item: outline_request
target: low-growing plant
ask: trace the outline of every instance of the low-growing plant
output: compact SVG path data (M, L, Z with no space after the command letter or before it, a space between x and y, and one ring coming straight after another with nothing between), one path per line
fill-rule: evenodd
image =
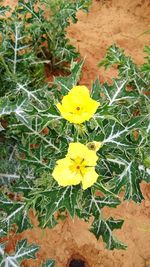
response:
M54 1L44 0L19 0L13 9L8 6L4 6L3 0L1 0L0 15L0 82L2 86L0 90L0 94L3 94L14 89L16 82L32 81L31 87L33 87L34 79L40 85L44 78L44 64L46 65L49 71L64 67L68 61L69 63L79 55L74 46L71 45L69 40L66 36L66 31L71 21L76 24L77 20L76 13L80 10L87 11L90 4L90 0L79 0L75 1L71 0L67 1L61 0Z
M17 234L33 226L30 219L29 210L34 210L41 228L54 227L63 216L78 217L86 221L93 218L90 230L99 240L100 236L108 249L125 249L126 245L117 239L113 233L113 229L120 229L123 223L122 219L110 217L106 219L103 214L103 207L115 208L125 200L132 200L139 203L144 199L140 187L141 181L150 182L150 144L149 140L150 126L150 103L148 93L150 84L149 77L149 55L145 64L140 67L133 63L132 59L126 56L121 49L113 45L108 50L105 58L101 61L100 66L111 67L114 63L118 68L118 77L113 79L111 84L107 83L101 84L98 79L94 82L90 91L84 86L77 85L80 79L83 62L72 62L70 72L67 77L55 77L53 84L47 84L45 80L39 77L39 64L33 66L34 79L29 73L31 65L27 64L24 68L14 67L14 61L1 61L2 70L0 84L4 91L0 99L0 105L1 131L0 135L1 155L0 173L1 183L0 204L1 215L0 222L1 230L6 236L15 224ZM11 43L6 50L1 52L2 56L9 59ZM40 63L40 68L44 68L44 64ZM23 55L26 59L28 51Z
M142 76L142 71L116 47L112 45L109 49L103 65L113 62L113 58L118 60L119 77L113 80L113 84L106 83L101 85L97 79L93 86L90 94L85 86L76 86L81 68L82 63L73 63L71 75L67 77L55 77L54 85L50 88L43 87L39 90L29 91L26 84L20 85L17 95L1 97L1 115L8 121L8 128L4 130L5 136L3 147L3 158L5 162L1 167L4 171L0 174L3 181L8 179L10 190L22 194L21 201L17 202L11 201L2 193L1 206L4 210L3 227L13 224L17 219L18 231L26 230L31 224L27 215L30 208L35 209L41 227L52 227L58 222L54 215L58 210L61 214L65 207L72 217L76 215L86 220L91 216L95 217L91 229L97 237L102 236L109 249L125 247L112 236L112 229L121 227L123 221L110 218L106 220L102 217L101 210L104 206L115 207L121 203L120 191L124 191L124 199L140 203L143 198L140 188L140 184L142 180L149 182L149 134L150 128L149 115L149 100L146 94L149 84L149 80ZM7 172L3 169L6 164L10 165L12 161L15 167L15 173ZM102 193L103 197L97 195L98 190ZM7 200L9 207L6 213ZM24 216L24 224L20 222ZM14 185L10 182L15 180Z

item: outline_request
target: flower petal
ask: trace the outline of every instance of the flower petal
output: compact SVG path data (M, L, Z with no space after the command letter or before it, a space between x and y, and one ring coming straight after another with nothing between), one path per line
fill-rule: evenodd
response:
M96 172L94 168L89 168L89 169L88 173L87 171L82 180L82 185L84 190L90 187L97 181L98 175Z
M56 181L57 181L59 185L63 186L76 185L80 183L81 181L81 176L70 171L69 166L71 161L66 158L63 159L59 160L58 159L57 164L52 174L52 175Z
M95 151L91 150L86 146L80 143L70 143L69 145L67 157L75 159L73 158L75 158L79 156L84 159L85 159L88 165L91 166L96 166L96 163L98 159L98 156L97 156Z
M82 86L78 85L80 86L74 86L69 93L71 97L72 95L74 97L76 94L76 97L81 99L82 97L89 98L90 96L90 94L88 88L86 86Z

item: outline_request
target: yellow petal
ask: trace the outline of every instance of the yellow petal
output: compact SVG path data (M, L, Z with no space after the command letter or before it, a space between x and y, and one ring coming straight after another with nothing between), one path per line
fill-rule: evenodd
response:
M83 178L82 183L83 188L84 190L90 187L97 181L98 175L95 170L94 168L89 168L89 169L88 173L87 171Z
M61 113L62 111L62 105L59 103L57 103L56 106Z
M63 110L69 112L74 109L74 102L72 98L71 98L69 94L65 96L64 96L62 100L62 104Z
M69 168L70 162L67 158L63 158L65 159L58 160L57 163L56 167L55 167L53 172L52 175L56 181L57 181L59 185L63 186L76 185L80 183L81 181L81 176L77 174L77 176L75 173L71 172Z
M82 158L84 158L86 154L87 150L87 148L84 144L77 142L73 143L70 143L69 145L68 152L67 156L71 158L75 158L79 156Z
M97 157L96 152L89 149L88 148L88 147L80 143L70 143L69 145L67 157L75 159L73 158L75 158L79 156L84 159L85 159L88 165L91 166L95 166L98 159L98 155Z
M70 90L69 94L74 97L76 94L76 97L83 98L81 97L89 98L90 96L90 94L88 88L86 86L82 86L78 85L80 86L75 86Z
M100 105L100 103L90 98L88 102L88 108L90 112L91 110L91 113L95 113L97 109Z
M62 112L61 115L67 120L71 123L78 124L79 124L83 123L86 119L82 114L82 116L75 114L68 113L66 112Z

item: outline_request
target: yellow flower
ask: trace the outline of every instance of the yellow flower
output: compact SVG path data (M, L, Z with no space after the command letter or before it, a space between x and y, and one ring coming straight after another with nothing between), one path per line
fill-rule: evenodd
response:
M57 103L57 105L56 105L62 116L64 118L70 122L72 123L79 124L84 123L82 122L87 121L93 116L100 104L96 101L91 98L90 95L88 88L84 86L74 86L67 95L63 97L62 102L63 103Z
M88 149L88 147L80 143L70 143L69 146L68 152L65 158L61 159L56 162L57 163L52 174L54 178L58 183L59 185L63 186L76 185L80 183L81 181L83 188L84 189L88 189L87 188L92 186L96 181L98 177L98 175L95 171L96 161L97 163L98 158L95 151Z

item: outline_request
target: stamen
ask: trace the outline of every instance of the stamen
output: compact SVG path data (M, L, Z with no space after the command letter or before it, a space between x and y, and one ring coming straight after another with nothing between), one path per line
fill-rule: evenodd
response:
M89 168L94 167L95 169L95 166L86 165L85 168L91 167Z
M85 159L83 158L80 163L81 165L83 163Z
M81 170L80 169L80 173L82 177L84 176Z

